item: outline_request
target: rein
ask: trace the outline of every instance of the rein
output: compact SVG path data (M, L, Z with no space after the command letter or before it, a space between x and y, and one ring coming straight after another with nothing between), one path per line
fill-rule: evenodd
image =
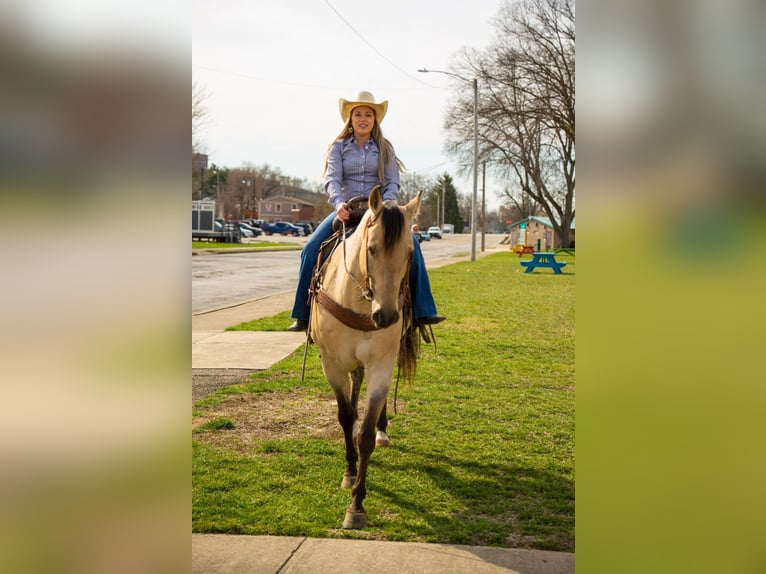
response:
M379 330L373 321L370 313L359 313L341 305L331 298L329 294L319 285L314 294L316 302L347 326L353 329L367 332ZM346 229L345 222L342 222L343 263L345 271L353 283L360 291L364 299L371 302L372 296L371 279L368 272L367 245L369 228L375 221L374 217L369 217L362 230L361 246L359 258L362 281L358 280L348 267L346 245ZM398 311L402 311L408 285L409 265L400 289L398 304Z
M344 269L352 281L361 292L363 297L368 301L372 300L371 280L368 273L367 260L367 246L368 229L373 219L371 216L367 221L362 232L362 248L360 251L360 266L362 274L362 281L357 280L348 268L346 246L346 227L345 222L342 222L342 236Z

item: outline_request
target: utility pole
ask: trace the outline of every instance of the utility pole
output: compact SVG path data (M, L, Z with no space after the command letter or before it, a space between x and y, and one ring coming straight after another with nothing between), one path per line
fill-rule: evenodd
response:
M443 178L442 185L442 190L441 213L441 222L440 229L442 229L445 222L445 196L446 188L445 181Z
M440 70L429 70L424 68L417 71L422 73L432 72L444 74L452 76L472 85L473 91L473 149L472 178L471 217L470 225L471 229L471 261L476 261L477 211L477 192L478 170L478 82L476 78L472 80L451 72Z
M486 231L485 210L485 183L486 165L486 161L482 161L482 199L481 222L481 226L482 230L481 235L481 251L484 252L485 250L485 235Z

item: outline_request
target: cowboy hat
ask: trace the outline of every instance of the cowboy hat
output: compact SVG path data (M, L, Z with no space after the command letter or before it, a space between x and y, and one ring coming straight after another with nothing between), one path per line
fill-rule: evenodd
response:
M367 91L360 91L355 100L348 100L341 98L339 100L339 106L340 114L344 122L347 122L353 109L359 106L366 106L372 108L375 112L378 123L382 122L387 110L388 105L388 101L376 103L373 94Z

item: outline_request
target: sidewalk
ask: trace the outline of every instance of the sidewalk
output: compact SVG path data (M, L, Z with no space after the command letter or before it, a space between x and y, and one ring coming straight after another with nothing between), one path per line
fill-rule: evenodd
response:
M192 398L194 402L221 387L243 382L254 372L267 369L290 354L305 341L305 333L282 332L224 331L228 327L272 315L291 308L294 296L293 291L284 292L224 308L192 315Z
M209 534L192 533L192 572L203 574L346 574L350 572L439 574L462 573L574 574L574 554L570 553L502 548L363 540ZM267 369L305 343L305 333L272 332L224 331L228 327L291 309L294 295L292 290L223 308L192 315L192 399L196 401L220 387L243 382L255 371ZM459 261L467 258L451 258L432 262L426 266L430 269ZM507 248L502 244L477 254L477 258Z
M557 552L469 546L339 539L318 539L298 537L250 536L211 534L192 534L192 571L201 574L348 574L353 572L411 574L494 574L499 573L538 574L574 574L574 554Z

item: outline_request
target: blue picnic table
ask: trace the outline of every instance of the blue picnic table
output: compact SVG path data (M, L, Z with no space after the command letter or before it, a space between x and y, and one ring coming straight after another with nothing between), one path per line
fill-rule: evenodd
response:
M533 252L533 260L526 260L520 261L520 264L526 268L525 273L531 273L536 267L551 268L557 274L561 274L561 268L567 265L567 263L556 261L554 253L548 252Z

